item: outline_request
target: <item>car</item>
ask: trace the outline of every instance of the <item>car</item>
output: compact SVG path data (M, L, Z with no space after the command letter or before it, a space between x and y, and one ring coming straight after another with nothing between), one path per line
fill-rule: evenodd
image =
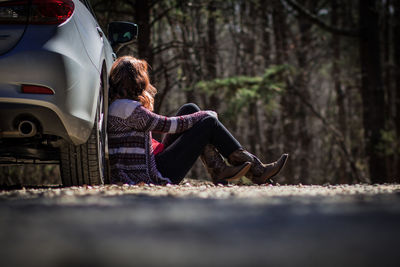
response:
M0 164L48 163L60 165L61 178L63 185L68 186L88 184L93 185L108 182L107 118L108 102L108 75L116 56L113 49L133 42L138 33L137 25L129 22L111 22L108 27L108 39L97 22L89 2L85 0L26 0L8 1L0 0Z

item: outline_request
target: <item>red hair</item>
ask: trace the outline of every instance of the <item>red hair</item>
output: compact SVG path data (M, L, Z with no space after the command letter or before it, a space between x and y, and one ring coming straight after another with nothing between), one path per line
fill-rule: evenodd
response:
M150 83L148 72L148 65L146 61L135 58L131 56L125 56L117 59L111 68L109 81L110 87L110 97L111 101L124 98L132 99L138 101L146 108L152 111L154 106L154 98L157 92L157 90Z

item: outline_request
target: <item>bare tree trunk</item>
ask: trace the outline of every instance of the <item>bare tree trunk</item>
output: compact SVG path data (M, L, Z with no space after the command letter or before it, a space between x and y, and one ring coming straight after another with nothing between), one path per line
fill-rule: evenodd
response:
M271 44L271 33L270 26L271 28L270 18L271 8L272 6L270 1L266 0L260 0L260 9L261 7L260 15L260 19L262 27L262 33L261 40L262 38L261 52L264 62L264 69L271 67L272 60L271 55L272 55ZM275 137L274 133L276 132L273 127L276 123L276 119L265 114L265 123L260 130L264 133L264 141L260 148L261 153L264 155L274 155L276 149L273 148L275 143L279 141ZM259 117L261 118L263 114L261 113Z
M298 21L300 37L300 46L297 51L297 55L298 67L300 68L299 73L296 78L297 82L295 85L299 93L306 99L310 99L311 97L308 88L309 82L309 78L307 70L309 66L308 63L307 52L311 43L310 37L312 24L307 19L300 15ZM308 109L303 105L299 105L297 114L299 123L298 128L299 131L297 140L300 140L300 149L299 153L300 163L300 181L303 183L309 183L310 176L311 156L312 158L311 147L311 142L312 140L310 132L310 126L308 117ZM304 0L305 4L309 7L312 3L312 1Z
M264 64L265 68L266 68L270 67L271 61L271 50L270 46L271 40L270 28L269 15L269 9L270 1L266 0L260 0L261 9L261 13L262 37L262 53L261 51L264 60Z
M207 38L208 36L205 52L205 61L207 73L207 80L212 80L217 78L217 52L218 54L216 35L216 10L215 1L211 0L207 6L207 16L208 14L207 23ZM210 97L209 104L211 109L218 110L219 104L218 92L213 92Z
M395 174L397 178L397 182L400 182L400 141L400 48L399 50L400 44L400 1L393 1L395 13L394 14L393 40L394 53L395 75L396 78L395 83L394 93L395 103L395 127L397 135L396 160L396 164L397 168Z
M151 9L150 9L149 1L135 0L135 20L139 27L138 42L138 55L140 59L144 59L148 62L151 67L153 63L153 57L151 43L151 32L150 17L150 13Z
M388 129L394 129L394 114L393 110L394 106L394 99L392 81L391 52L391 44L390 40L391 36L391 21L392 17L390 9L392 5L391 0L387 0L384 6L384 13L382 17L383 23L383 43L383 64L384 82L385 100L386 104L385 107L385 116L388 120L386 121ZM395 182L395 169L396 163L394 154L386 155L387 159L387 168L388 182Z
M376 6L377 0L359 0L360 45L361 73L361 93L363 105L363 120L366 151L368 157L370 177L372 183L382 183L387 181L387 174L385 156L377 148L382 142L381 132L385 129L385 124L384 91L382 85L382 80L381 76L382 72L380 59L379 16Z
M294 174L296 163L296 148L294 132L295 130L294 117L296 105L295 99L296 98L290 89L290 85L287 81L287 91L282 95L280 104L282 108L281 121L283 134L282 138L283 148L285 152L289 152L292 156L290 162L289 160L283 174L286 178L286 182L290 184L296 182ZM285 10L280 0L273 0L273 9L272 14L274 38L276 50L275 64L280 65L288 62L288 57L287 32L288 28L284 11Z
M190 48L188 42L187 32L189 29L185 27L185 25L182 25L181 36L183 42L182 49L182 64L183 68L182 69L184 80L184 84L189 87L196 81L194 77L195 72L193 66L191 58ZM193 90L186 90L185 93L186 98L186 102L189 103L195 102L195 94ZM184 19L184 24L185 24L186 19Z
M246 65L243 74L251 76L256 76L256 68L258 67L256 61L256 39L258 20L257 7L258 9L257 3L251 1L249 2L244 2L242 6L243 10L242 9L243 19L243 27L245 27L245 34L241 35L242 42L244 45L244 59L245 61L241 63ZM257 99L255 99L249 103L249 114L248 112L249 120L249 135L250 145L251 151L262 158L262 159L266 160L263 153L261 149L263 141L260 124L259 112L257 104Z
M197 64L196 71L196 75L200 78L198 79L204 80L206 79L205 72L203 68L204 67L202 63L204 59L203 51L202 46L204 46L206 42L205 40L202 40L206 34L205 32L204 34L204 26L202 23L202 17L203 15L200 8L195 8L194 11L193 17L195 30L193 32L194 34L193 39L195 39L195 36L200 39L198 43L197 42L197 47L194 47L195 60ZM208 99L205 93L200 91L199 96L199 97L203 105L202 106L206 108L208 107Z
M346 118L347 116L345 106L345 94L343 90L340 77L341 75L341 69L339 65L341 55L340 46L341 40L341 36L337 35L333 35L332 38L333 62L332 69L332 74L334 85L334 89L336 93L336 104L338 108L338 115L337 122L339 127L338 128L341 132L343 136L345 144L347 139L347 125ZM340 165L337 172L338 174L338 183L349 183L352 174L349 171L348 162L343 154L340 158ZM333 26L337 26L341 24L339 20L338 12L339 6L338 0L332 0L331 3L332 12L331 19L331 23Z
M387 0L384 7L383 24L383 59L384 85L385 92L387 105L385 111L385 116L391 120L393 118L392 109L393 108L392 103L392 86L391 79L392 81L390 63L391 54L390 43L391 21L390 23L391 18L391 14L390 10L391 6L391 1Z

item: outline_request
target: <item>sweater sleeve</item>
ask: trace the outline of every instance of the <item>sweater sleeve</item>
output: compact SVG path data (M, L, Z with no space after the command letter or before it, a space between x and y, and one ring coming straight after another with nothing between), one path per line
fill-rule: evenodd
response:
M168 117L156 114L147 109L142 106L138 106L126 120L127 126L128 126L138 131L147 131L165 133L177 133L182 132L191 128L195 123L208 116L215 114L211 111L200 111L192 114L180 116L172 117Z

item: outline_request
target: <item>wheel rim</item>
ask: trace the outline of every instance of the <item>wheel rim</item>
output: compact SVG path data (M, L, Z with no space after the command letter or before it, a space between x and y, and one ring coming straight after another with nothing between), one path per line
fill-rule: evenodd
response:
M103 79L102 79L100 92L99 93L99 98L97 110L97 134L98 154L99 164L100 182L104 183L105 173L105 156L106 136L104 114L105 114L104 105L103 84Z

